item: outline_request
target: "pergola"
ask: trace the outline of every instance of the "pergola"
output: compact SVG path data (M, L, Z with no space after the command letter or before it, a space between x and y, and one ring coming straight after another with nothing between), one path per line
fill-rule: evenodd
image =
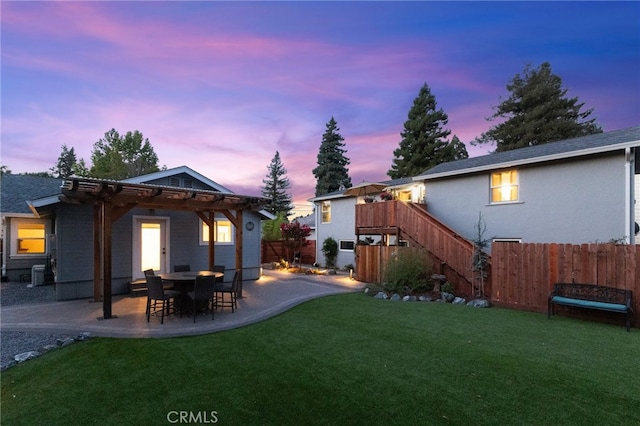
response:
M112 225L133 208L192 211L209 226L208 266L211 270L215 264L214 235L214 213L221 213L235 226L235 266L242 276L243 260L243 211L257 211L269 201L265 198L206 190L136 183L88 178L66 178L62 186L61 202L76 204L87 204L93 206L93 228L94 232L93 251L94 301L98 302L102 296L104 319L112 318Z

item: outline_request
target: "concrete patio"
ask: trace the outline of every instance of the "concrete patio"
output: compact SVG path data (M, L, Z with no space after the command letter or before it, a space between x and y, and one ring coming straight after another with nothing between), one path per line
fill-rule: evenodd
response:
M164 324L160 324L160 317L153 317L147 322L145 313L146 297L131 297L127 295L114 296L112 311L115 318L105 320L99 319L102 315L102 304L85 299L79 300L29 304L3 307L0 316L0 329L4 331L42 331L73 334L89 331L92 335L105 337L156 338L203 334L235 328L255 323L274 316L303 302L324 296L358 291L364 287L364 283L349 279L347 275L303 275L280 271L266 270L258 281L244 281L243 286L243 297L238 299L238 308L234 314L229 307L215 312L215 321L211 321L211 315L199 315L193 324L193 318L171 315L164 318Z

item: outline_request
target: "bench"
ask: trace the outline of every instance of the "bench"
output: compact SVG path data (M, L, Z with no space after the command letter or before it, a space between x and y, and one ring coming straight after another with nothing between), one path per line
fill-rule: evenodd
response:
M552 291L548 297L548 318L555 314L555 305L561 305L605 311L626 314L626 326L628 332L630 329L631 316L633 315L632 294L632 290L628 290L590 284L568 283L555 283Z

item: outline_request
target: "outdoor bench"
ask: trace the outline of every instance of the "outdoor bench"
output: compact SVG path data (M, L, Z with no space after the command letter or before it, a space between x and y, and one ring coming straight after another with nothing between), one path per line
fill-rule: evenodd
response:
M631 316L633 315L632 300L632 290L628 290L596 285L590 284L568 283L556 283L548 298L548 318L555 313L555 305L561 305L592 309L626 314L626 326L628 332L630 329Z

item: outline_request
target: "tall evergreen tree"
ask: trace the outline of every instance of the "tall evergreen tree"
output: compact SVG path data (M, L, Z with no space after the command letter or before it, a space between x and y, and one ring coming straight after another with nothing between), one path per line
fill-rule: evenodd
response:
M408 113L408 118L404 124L404 129L401 133L402 139L398 148L393 151L394 157L391 168L387 174L393 179L415 176L440 163L456 159L456 150L460 150L461 146L450 147L446 139L452 133L443 127L448 124L448 115L441 109L437 109L436 100L426 82L422 87L411 108Z
M497 152L504 151L602 132L602 128L597 124L595 118L588 118L593 113L593 108L580 112L585 103L579 103L577 97L571 98L566 97L568 89L564 88L560 77L552 73L550 64L546 62L536 69L527 64L522 74L516 74L506 87L511 95L495 108L495 112L488 120L500 119L501 123L493 127L475 140L473 144L495 143Z
M74 174L77 166L77 160L74 148L69 148L63 143L61 153L56 164L51 170L54 176L60 178L65 178L70 176Z
M346 151L343 137L339 133L339 129L333 115L330 120L326 125L326 130L323 136L317 157L317 167L313 169L313 173L317 180L316 184L315 195L317 196L339 190L341 188L348 188L352 186L351 179L348 173L347 165L350 164L350 160L345 156Z
M290 187L290 182L286 175L287 172L282 162L278 151L277 150L268 168L268 173L265 179L263 179L262 196L270 200L265 209L274 215L281 212L288 216L293 208L292 203L292 197L286 192Z
M107 178L119 180L159 171L158 158L148 139L144 137L139 131L128 132L122 137L114 128L105 133L104 138L95 143L91 156L92 164L90 171L90 176L94 177Z

